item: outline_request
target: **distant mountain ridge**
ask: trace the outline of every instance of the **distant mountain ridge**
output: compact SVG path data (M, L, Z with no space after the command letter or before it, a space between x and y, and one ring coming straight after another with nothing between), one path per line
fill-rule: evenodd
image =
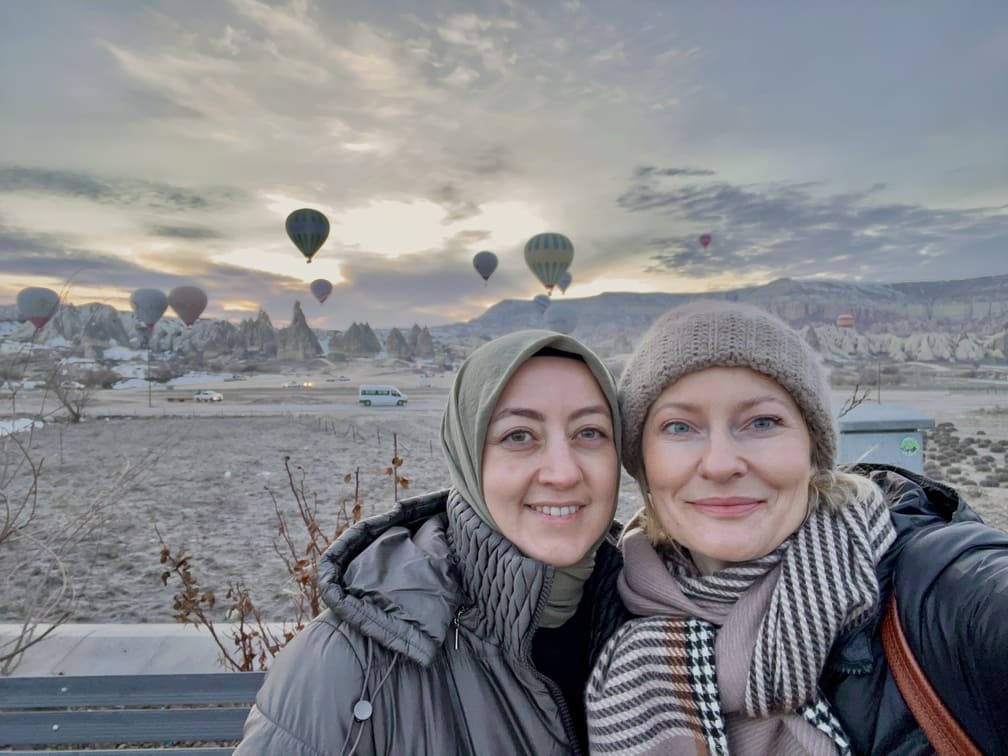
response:
M557 301L565 301L575 308L578 318L577 333L601 341L616 339L621 333L634 341L662 312L680 303L705 298L748 302L774 313L796 328L834 324L839 315L853 315L856 330L861 333L907 336L917 333L970 333L989 335L1003 332L1008 321L1008 275L954 281L883 284L869 284L824 280L777 279L765 285L698 294L660 293L607 293L584 299L567 298L554 294ZM541 323L541 312L533 302L524 300L503 300L467 323L433 329L468 335L475 333L495 336L526 325L533 327Z
M1008 275L950 281L883 284L781 278L764 285L700 294L666 293L605 293L584 299L555 294L552 301L562 301L575 312L578 324L573 334L592 346L613 353L627 353L655 319L671 307L690 300L709 298L752 303L774 313L802 332L807 340L824 355L841 361L855 359L888 359L898 361L1003 362L1008 351ZM92 357L108 346L142 346L149 340L152 349L178 354L263 359L308 359L323 352L318 337L343 352L346 332L310 329L297 303L291 325L276 330L265 313L236 325L228 321L200 319L188 330L176 318L164 317L149 335L137 326L132 314L99 304L63 307L38 336L37 342L74 342L78 351ZM410 352L433 354L436 341L445 346L471 345L522 328L546 327L542 309L531 300L508 299L497 303L469 322L402 330L424 340L423 350L410 343ZM32 339L33 326L7 322L0 338L19 341ZM17 318L15 306L0 307L0 321ZM839 315L853 316L854 328L837 327ZM392 329L375 329L386 345Z

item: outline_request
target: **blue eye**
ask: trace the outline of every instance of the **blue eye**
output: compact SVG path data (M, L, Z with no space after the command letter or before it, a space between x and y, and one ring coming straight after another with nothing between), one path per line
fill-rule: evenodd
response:
M681 421L671 421L662 428L663 432L675 435L680 435L688 433L691 429L688 423Z
M781 422L780 418L772 416L764 416L754 419L750 426L756 430L770 430L778 426Z

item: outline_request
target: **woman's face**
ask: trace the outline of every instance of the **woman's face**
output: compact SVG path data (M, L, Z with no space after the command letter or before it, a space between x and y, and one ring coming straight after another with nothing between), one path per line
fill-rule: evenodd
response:
M688 374L663 390L650 409L644 427L642 448L646 479L657 518L665 534L688 549L701 572L708 575L732 563L748 561L769 554L800 526L806 515L812 471L810 434L798 407L789 394L773 380L747 368L714 367Z
M588 367L578 360L552 356L530 358L512 376L500 396L491 417L482 456L482 483L485 502L500 531L525 555L557 567L567 567L579 561L608 528L614 514L619 471L609 404Z

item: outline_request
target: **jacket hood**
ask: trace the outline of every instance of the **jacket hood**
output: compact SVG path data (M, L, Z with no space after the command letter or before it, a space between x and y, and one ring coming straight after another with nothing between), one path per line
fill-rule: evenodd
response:
M447 541L445 511L448 491L441 491L401 501L391 511L357 522L329 547L319 565L318 579L324 600L336 617L388 649L424 664L429 663L443 642L462 600L457 587L459 576Z

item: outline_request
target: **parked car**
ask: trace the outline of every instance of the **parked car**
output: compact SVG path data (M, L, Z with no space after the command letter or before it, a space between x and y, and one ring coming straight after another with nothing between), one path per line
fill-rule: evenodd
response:
M397 388L393 386L377 385L361 385L359 388L359 403L363 406L368 407L374 405L388 405L403 406L408 402L408 397Z
M198 402L219 402L223 400L222 394L218 392L210 390L202 390L197 392L193 395L193 399Z

